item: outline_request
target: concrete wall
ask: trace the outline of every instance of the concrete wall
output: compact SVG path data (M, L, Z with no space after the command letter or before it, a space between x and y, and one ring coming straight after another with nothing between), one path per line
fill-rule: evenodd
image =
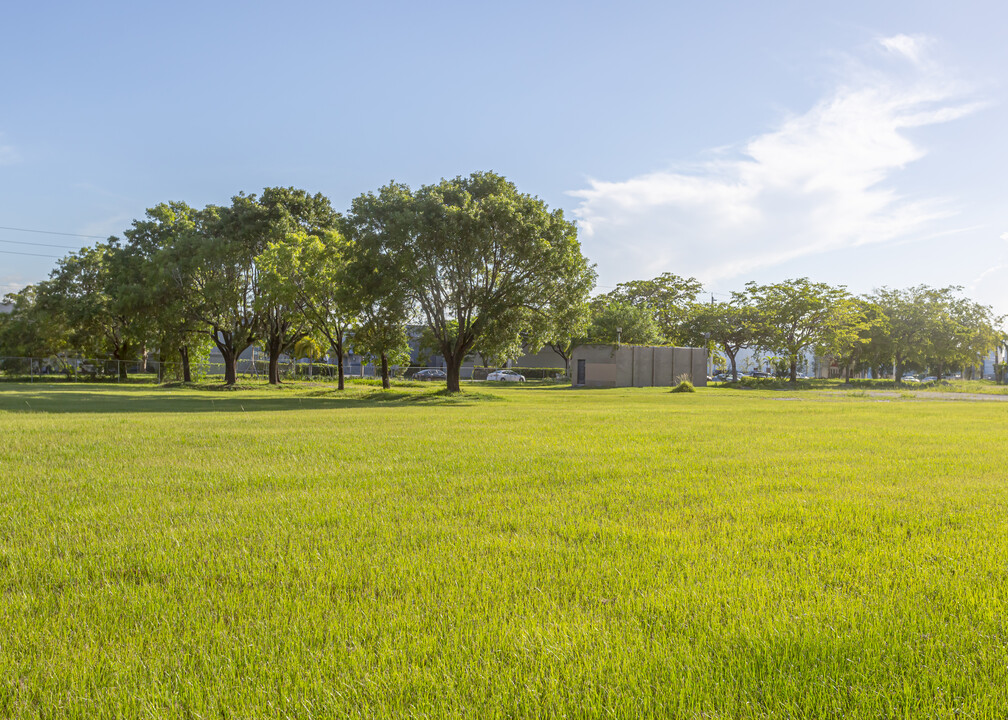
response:
M526 353L511 363L512 366L524 368L559 368L563 369L565 365L564 359L552 349L547 346L542 348L537 353Z
M707 351L702 348L679 348L652 346L633 346L587 345L578 347L573 353L571 361L571 373L574 384L578 385L578 360L585 360L585 387L627 387L670 386L678 382L679 376L686 375L697 386L706 386Z

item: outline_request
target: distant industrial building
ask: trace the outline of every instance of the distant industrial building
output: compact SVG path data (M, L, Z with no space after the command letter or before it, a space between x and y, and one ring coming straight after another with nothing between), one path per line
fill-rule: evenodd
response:
M707 351L703 348L686 348L659 346L644 346L582 345L574 350L571 358L572 384L576 387L629 387L670 386L678 383L683 378L689 379L695 386L707 386Z

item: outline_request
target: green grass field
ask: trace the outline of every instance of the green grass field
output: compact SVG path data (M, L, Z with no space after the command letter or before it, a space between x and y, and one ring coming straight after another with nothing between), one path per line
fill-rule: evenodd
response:
M476 388L451 398L426 387L351 387L343 396L326 385L220 391L132 386L3 384L0 392L0 717L431 717L775 717L1003 717L1008 699L1008 404L870 397L849 393L706 389L675 395L659 388L577 392L560 386Z

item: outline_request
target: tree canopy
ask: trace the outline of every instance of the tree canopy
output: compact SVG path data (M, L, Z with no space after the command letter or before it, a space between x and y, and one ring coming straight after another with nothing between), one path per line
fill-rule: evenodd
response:
M439 343L447 365L448 390L459 391L459 373L462 362L481 338L514 336L537 329L536 318L555 313L569 301L569 289L591 275L591 267L581 253L574 224L564 219L562 211L549 209L540 199L519 192L511 182L493 173L476 173L410 191L406 186L391 184L375 195L368 194L356 200L347 219L363 252L374 258L387 257L386 267L400 278L410 300Z

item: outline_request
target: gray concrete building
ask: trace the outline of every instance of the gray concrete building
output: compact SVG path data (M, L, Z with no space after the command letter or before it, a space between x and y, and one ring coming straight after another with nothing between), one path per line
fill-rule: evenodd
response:
M695 386L707 386L707 351L703 348L684 348L657 346L643 346L583 345L574 350L571 361L572 383L575 387L627 387L670 386L679 382L681 376L687 376Z

